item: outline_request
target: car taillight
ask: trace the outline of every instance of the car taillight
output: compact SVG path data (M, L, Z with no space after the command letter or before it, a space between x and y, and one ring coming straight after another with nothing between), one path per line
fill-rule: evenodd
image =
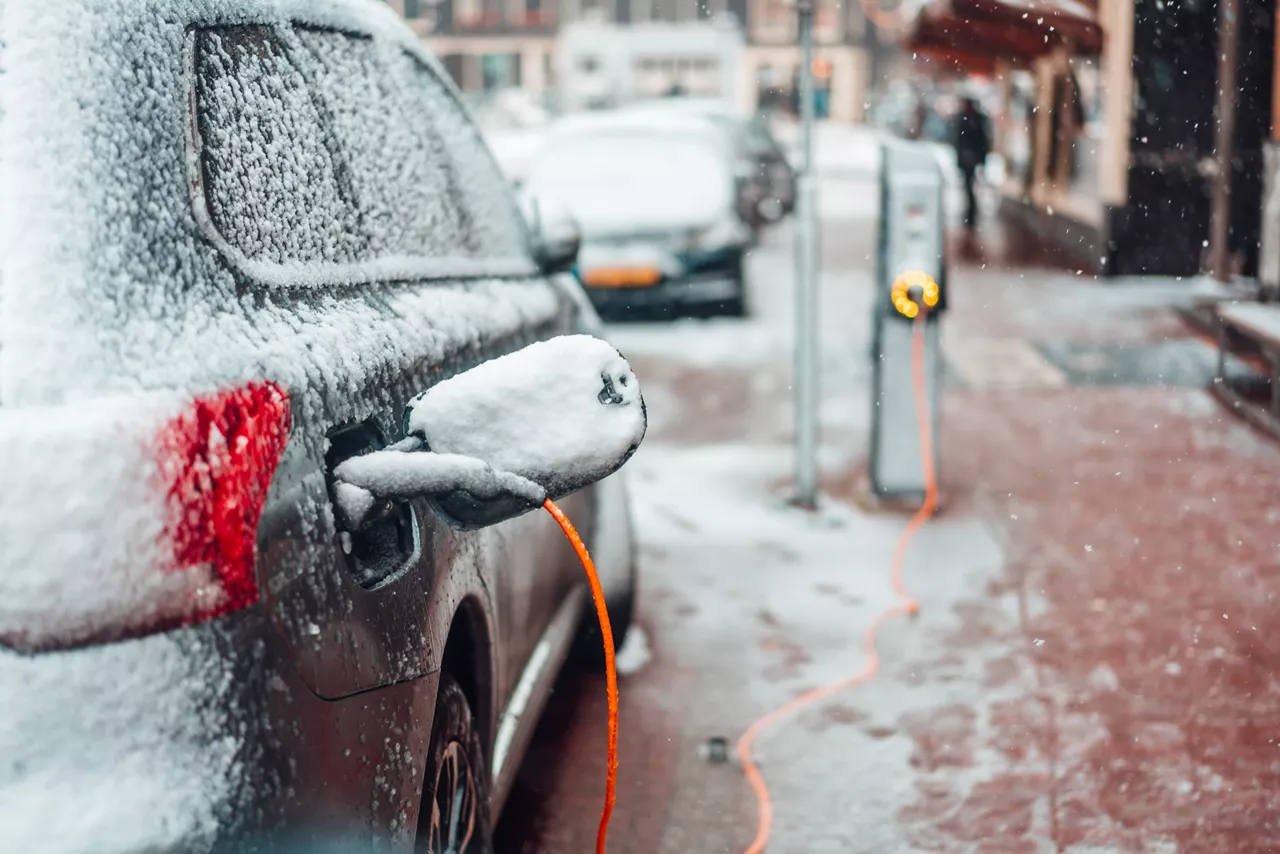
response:
M0 643L26 651L60 649L148 634L202 621L248 606L260 598L255 572L257 529L272 478L282 458L292 421L287 392L272 383L250 383L183 401L165 393L105 398L60 406L0 409L0 590Z
M272 383L257 383L201 398L163 427L157 443L161 462L160 475L166 494L165 535L172 544L175 570L206 567L212 570L209 586L196 591L187 614L177 615L179 623L211 618L253 604L260 596L255 576L256 534L271 478L283 454L291 423L289 400L284 391Z

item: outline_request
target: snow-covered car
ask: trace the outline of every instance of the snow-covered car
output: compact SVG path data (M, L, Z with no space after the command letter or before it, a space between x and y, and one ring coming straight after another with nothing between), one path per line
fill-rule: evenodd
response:
M774 137L764 116L746 116L736 111L725 99L679 96L643 100L629 106L629 110L660 114L701 116L719 126L751 170L752 179L760 185L762 218L767 222L775 222L795 210L796 176L782 147Z
M579 239L571 227L527 224L441 67L387 5L368 0L69 0L5 3L0 25L0 726L0 851L24 852L368 851L483 852L556 675L581 641L585 657L600 643L594 620L582 621L589 596L573 551L547 517L501 509L502 484L402 495L385 472L359 472L352 460L443 442L414 427L414 399L540 341L599 330L599 321L570 272ZM587 538L605 589L618 645L629 625L635 578L624 482L611 475L561 502ZM456 436L539 434L541 466L584 437L530 429L525 395L513 393L481 409ZM628 402L623 383L596 371L600 406Z
M759 199L748 177L739 170L737 154L716 127L698 117L661 116L626 112L577 116L555 124L540 155L531 166L523 189L534 197L558 200L580 225L582 240L576 271L592 302L602 315L613 316L656 310L674 314L746 313L745 258L755 239L754 225Z

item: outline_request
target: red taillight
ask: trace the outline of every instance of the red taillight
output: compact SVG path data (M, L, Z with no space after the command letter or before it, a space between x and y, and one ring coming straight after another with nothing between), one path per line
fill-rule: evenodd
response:
M256 537L270 482L283 453L291 425L290 401L284 390L272 383L254 383L197 399L190 407L167 423L159 435L160 472L166 499L164 534L172 543L175 571L206 567L216 589L199 589L178 623L188 623L217 616L253 604L260 596L255 575Z
M148 634L208 619L256 602L259 594L255 576L256 531L273 475L281 460L290 428L290 402L283 389L268 383L251 383L185 401L163 392L102 397L64 405L0 408L0 643L28 651L60 649Z

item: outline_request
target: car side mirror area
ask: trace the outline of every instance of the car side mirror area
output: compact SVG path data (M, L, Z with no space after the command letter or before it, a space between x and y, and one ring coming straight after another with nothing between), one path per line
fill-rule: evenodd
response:
M581 228L568 208L557 200L541 196L536 196L526 192L521 197L522 207L530 233L532 254L541 271L548 275L570 271L576 263L582 240Z
M647 428L647 413L637 379L622 354L602 339L573 334L538 342L514 353L484 363L428 389L410 401L406 409L406 439L390 447L345 460L333 470L339 524L354 530L387 502L427 498L451 526L465 531L483 528L536 509L548 499L557 500L614 474L637 451Z

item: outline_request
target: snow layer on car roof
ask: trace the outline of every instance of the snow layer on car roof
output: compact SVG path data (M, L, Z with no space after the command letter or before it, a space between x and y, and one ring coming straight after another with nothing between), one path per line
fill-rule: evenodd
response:
M695 112L647 110L625 108L621 110L570 116L553 123L551 130L553 134L564 135L616 130L668 132L680 131L713 135L717 132L714 124L707 118Z
M705 116L694 113L636 110L624 110L568 117L553 124L543 147L544 151L559 139L623 134L637 136L648 134L667 134L701 138L731 159L734 155L733 146L721 127Z
M273 298L234 273L226 258L199 231L188 191L186 37L189 26L297 22L371 35L388 46L405 50L445 76L403 23L380 3L351 0L185 0L104 0L92 3L6 3L0 23L5 71L0 80L0 399L4 405L65 400L115 391L161 388L201 388L250 377L270 378L291 387L330 383L361 370L404 369L543 322L560 307L553 293L517 282L487 281L467 286L366 287ZM364 277L351 270L354 284L390 274L376 270ZM484 201L496 209L510 202L503 196Z

